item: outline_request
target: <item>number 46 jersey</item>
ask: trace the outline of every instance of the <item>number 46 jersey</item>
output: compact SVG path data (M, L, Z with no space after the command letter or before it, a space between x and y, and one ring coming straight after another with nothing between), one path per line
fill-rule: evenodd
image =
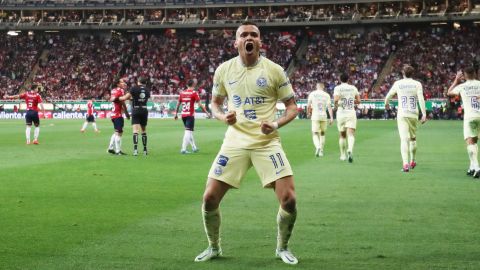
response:
M409 78L405 78L395 82L385 98L388 100L397 93L398 98L398 102L397 113L398 117L405 117L418 118L419 112L418 108L417 103L421 105L422 113L425 113L425 103L423 95L423 88L420 82Z

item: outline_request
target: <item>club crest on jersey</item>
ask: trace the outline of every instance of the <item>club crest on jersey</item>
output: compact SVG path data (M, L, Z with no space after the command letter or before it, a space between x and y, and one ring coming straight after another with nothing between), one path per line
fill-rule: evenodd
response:
M256 82L256 85L259 87L266 87L267 85L267 80L263 77L259 77Z
M214 174L218 176L220 176L223 172L223 170L221 166L217 166L214 170Z
M226 166L228 162L229 158L225 156L221 155L220 154L217 161L217 165L218 164L222 166Z
M234 95L233 98L233 103L236 108L240 107L242 103L242 100L240 96L236 95Z
M255 110L244 110L244 114L247 119L252 120L253 120L257 119L256 112Z

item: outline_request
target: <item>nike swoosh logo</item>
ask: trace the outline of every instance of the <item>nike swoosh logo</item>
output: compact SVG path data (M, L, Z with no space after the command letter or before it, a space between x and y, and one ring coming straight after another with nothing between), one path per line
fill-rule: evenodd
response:
M232 85L236 83L237 82L239 81L237 80L235 81L231 81L227 82L230 84L228 85Z
M281 172L285 170L285 168L282 169L278 171L276 171L276 173L277 175L281 173Z

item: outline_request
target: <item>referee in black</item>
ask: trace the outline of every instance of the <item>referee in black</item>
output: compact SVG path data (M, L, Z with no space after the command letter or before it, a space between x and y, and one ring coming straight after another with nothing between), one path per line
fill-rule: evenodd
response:
M148 155L147 146L147 137L146 128L148 120L147 102L151 96L150 89L146 86L147 82L147 78L143 77L139 77L137 80L137 85L130 88L130 91L123 96L118 99L122 101L131 100L131 120L133 131L133 138L134 150L133 155L138 157L138 134L141 129L142 135L143 151L144 155Z

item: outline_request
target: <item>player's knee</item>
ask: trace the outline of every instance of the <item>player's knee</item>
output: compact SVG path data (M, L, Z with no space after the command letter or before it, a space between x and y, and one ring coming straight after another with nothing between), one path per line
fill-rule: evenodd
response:
M296 197L294 192L292 190L291 192L287 192L281 199L281 207L288 212L294 212L296 208Z
M325 134L326 133L322 131L321 133L320 131L321 136L324 136Z
M210 192L206 191L203 196L203 202L205 209L205 210L209 211L210 210L214 210L218 208L219 204L219 198L214 194Z

